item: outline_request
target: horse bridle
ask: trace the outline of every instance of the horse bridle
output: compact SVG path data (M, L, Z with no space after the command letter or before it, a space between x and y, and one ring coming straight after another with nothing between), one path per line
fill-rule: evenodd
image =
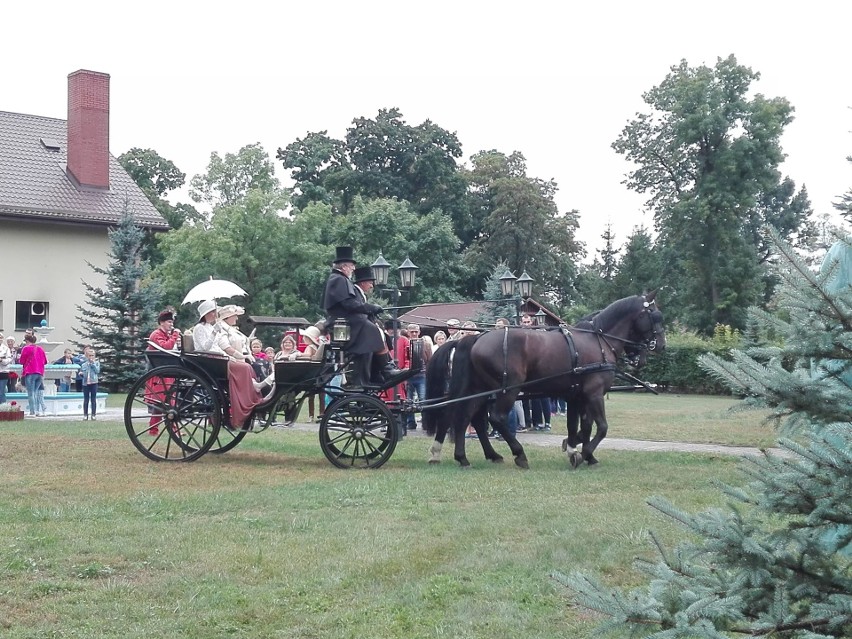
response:
M633 360L637 359L643 350L654 351L657 346L657 337L662 331L661 322L655 321L655 313L659 313L654 300L647 301L643 295L643 313L647 314L650 325L650 330L648 336L641 341L636 341L603 332L596 324L597 317L592 318L591 323L595 331L588 331L588 329L573 329L584 332L593 332L598 338L603 340L613 353L615 353L615 349L609 341L610 338L624 343L625 347L625 353Z

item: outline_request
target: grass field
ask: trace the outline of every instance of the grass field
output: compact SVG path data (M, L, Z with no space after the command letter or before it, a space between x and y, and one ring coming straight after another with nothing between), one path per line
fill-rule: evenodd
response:
M388 464L376 471L339 471L326 462L313 432L289 430L250 436L232 452L186 464L153 463L136 452L118 422L65 422L46 419L0 426L0 635L11 639L50 637L260 637L317 638L360 637L544 638L589 636L595 618L576 608L548 576L553 570L591 569L613 584L632 585L640 579L630 566L634 556L652 556L647 533L652 529L673 544L684 533L644 505L648 495L663 495L689 512L724 503L712 481L739 482L736 458L712 455L602 451L599 466L571 472L558 448L527 447L532 470L485 463L477 446L468 450L474 468L463 472L450 460L439 466L425 465L427 439L413 436L402 441ZM726 412L731 401L712 398L618 395L609 404L611 436L658 440L682 431L696 441L758 445L769 431L753 415L737 429Z

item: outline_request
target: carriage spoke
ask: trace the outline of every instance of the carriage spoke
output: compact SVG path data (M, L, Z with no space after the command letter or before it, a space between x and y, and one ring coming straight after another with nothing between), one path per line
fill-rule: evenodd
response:
M327 407L320 428L320 442L327 459L340 468L375 468L381 466L391 455L397 442L397 432L393 425L393 417L383 401L371 396L357 395L339 397Z
M166 366L149 371L132 386L125 404L125 428L136 448L146 456L157 461L190 461L196 459L209 450L219 436L219 408L212 386L195 372L175 366Z

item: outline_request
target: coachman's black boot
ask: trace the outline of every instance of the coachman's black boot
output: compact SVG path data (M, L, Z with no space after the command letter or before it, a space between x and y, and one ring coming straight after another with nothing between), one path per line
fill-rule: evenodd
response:
M397 368L392 361L389 353L380 354L374 355L374 357L378 359L380 373L385 383L391 383L398 377L406 378L408 372Z

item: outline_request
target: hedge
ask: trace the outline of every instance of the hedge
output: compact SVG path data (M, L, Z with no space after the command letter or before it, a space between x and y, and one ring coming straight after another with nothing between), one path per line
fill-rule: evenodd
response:
M730 346L724 346L708 343L704 345L669 345L661 355L648 355L646 365L635 374L642 380L660 386L665 390L692 393L730 395L729 389L713 378L698 365L698 356L708 353L713 353L725 359L729 358Z

